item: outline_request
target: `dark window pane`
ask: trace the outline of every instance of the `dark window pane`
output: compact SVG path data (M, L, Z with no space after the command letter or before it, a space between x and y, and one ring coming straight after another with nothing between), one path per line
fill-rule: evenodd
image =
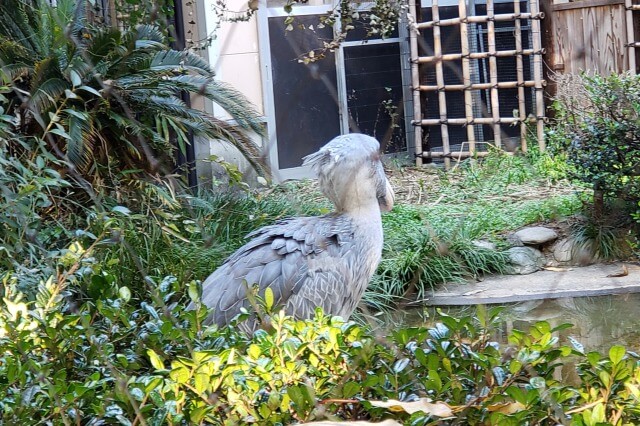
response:
M399 45L395 43L344 47L347 100L350 122L350 130L370 135L377 138L381 143L383 152L392 153L406 150L406 144L403 105L403 94Z
M338 96L336 90L337 84L334 54L327 52L327 56L323 59L307 65L298 62L299 57L305 53L322 46L322 39L332 39L332 28L318 29L319 16L296 16L296 24L313 25L317 32L305 31L285 31L284 17L269 18L269 25L276 127L278 144L278 158L280 170L301 166L303 157L314 152L335 136L340 135L340 126L338 110Z

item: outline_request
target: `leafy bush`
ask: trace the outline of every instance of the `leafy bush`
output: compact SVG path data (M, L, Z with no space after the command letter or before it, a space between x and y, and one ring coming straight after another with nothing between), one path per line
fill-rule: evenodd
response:
M14 117L5 114L0 103L0 270L19 268L21 275L29 276L29 269L36 265L43 266L49 258L48 249L52 239L59 239L56 235L60 228L53 226L45 230L42 220L58 201L61 192L70 185L59 173L60 162L46 151L39 149L39 143L36 139L20 137L12 132ZM53 273L53 269L49 269L46 273Z
M549 132L551 146L558 150L563 150L576 178L593 185L596 190L602 191L604 195L635 200L640 199L640 77L633 74L615 74L605 77L596 75L592 76L584 75L580 77L573 76L554 104L556 115L554 126Z
M118 424L288 424L325 417L341 419L377 419L392 417L410 425L445 424L556 425L636 424L640 419L640 364L634 355L615 345L606 357L596 352L584 353L577 343L574 348L558 345L556 333L567 326L552 329L547 322L539 322L526 333L514 329L505 348L491 339L491 328L499 311L480 308L476 318L441 316L432 328L416 327L396 329L383 339L365 328L321 315L309 321L296 321L274 312L271 329L247 338L233 326L221 330L200 325L206 310L189 311L167 303L182 284L171 278L148 285L152 299L133 305L127 287L100 272L90 278L111 282L98 297L74 307L66 306L61 285L54 278L42 283L35 303L25 303L6 281L9 290L0 307L0 418L4 424L32 424L39 421L54 424L95 424L103 422ZM581 381L573 385L560 382L554 371L562 365L575 365ZM189 284L191 296L197 299L197 286ZM267 309L272 303L267 295L264 302Z

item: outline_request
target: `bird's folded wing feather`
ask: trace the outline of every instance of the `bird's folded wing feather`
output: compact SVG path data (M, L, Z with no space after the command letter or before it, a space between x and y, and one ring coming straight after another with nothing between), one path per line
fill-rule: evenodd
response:
M345 291L338 288L346 272L343 258L352 248L353 226L348 218L334 215L317 217L308 217L285 220L255 231L248 236L252 239L228 258L222 266L207 278L203 284L203 304L214 308L213 321L219 325L225 325L245 307L249 312L255 311L247 297L252 287L256 284L261 297L267 287L272 288L275 303L284 306L288 314L294 314L299 317L309 317L318 305L327 312L335 314L341 302L338 297L345 297Z

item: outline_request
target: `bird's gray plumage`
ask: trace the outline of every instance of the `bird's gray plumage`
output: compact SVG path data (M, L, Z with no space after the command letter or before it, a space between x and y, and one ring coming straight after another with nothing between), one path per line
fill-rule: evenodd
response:
M291 218L257 230L248 235L249 241L228 258L221 266L204 281L202 303L214 309L211 321L223 327L244 308L251 313L255 311L248 294L257 288L259 296L263 296L266 288L272 289L276 305L283 307L287 314L300 318L312 318L316 307L321 307L325 313L348 318L355 309L379 262L382 249L382 232L380 209L390 210L393 204L393 195L380 161L379 144L373 137L357 134L336 137L317 152L305 157L305 164L311 165L318 176L321 191L336 205L336 212L324 216ZM245 325L244 329L253 330L259 326L258 320L254 315Z

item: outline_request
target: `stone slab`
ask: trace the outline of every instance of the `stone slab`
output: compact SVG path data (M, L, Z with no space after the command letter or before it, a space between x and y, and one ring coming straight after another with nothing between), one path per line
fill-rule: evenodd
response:
M483 281L464 284L448 284L433 292L431 296L418 303L429 305L462 305L485 304L498 304L531 300L608 295L609 294L640 293L640 264L618 262L610 264L600 264L583 267L551 268L523 276L494 276L486 277ZM613 277L607 276L621 273L625 267L628 273L626 276Z

